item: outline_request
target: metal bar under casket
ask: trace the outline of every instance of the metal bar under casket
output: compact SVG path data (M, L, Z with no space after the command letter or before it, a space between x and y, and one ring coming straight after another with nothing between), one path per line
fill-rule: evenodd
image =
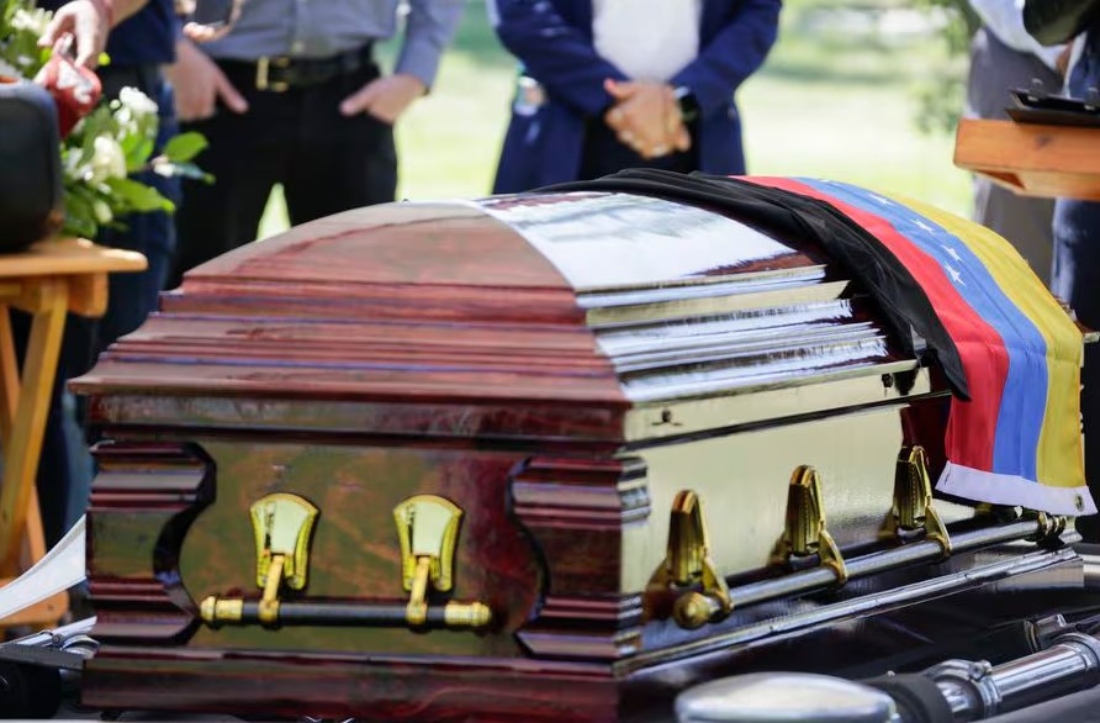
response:
M820 566L780 577L730 588L729 593L735 607L739 608L792 596L827 590L838 583L838 572L832 567ZM848 579L856 579L918 563L938 561L944 557L944 548L939 541L924 540L854 558L845 561ZM1044 534L1047 530L1043 519L1030 519L951 535L951 548L954 553L972 551L999 544L1027 539Z

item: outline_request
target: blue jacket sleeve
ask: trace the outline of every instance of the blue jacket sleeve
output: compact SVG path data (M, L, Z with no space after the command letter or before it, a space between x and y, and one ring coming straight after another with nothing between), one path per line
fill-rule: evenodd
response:
M761 66L777 38L781 0L746 0L726 25L706 46L696 59L677 74L669 83L675 87L685 87L691 90L698 102L701 115L706 116L724 109L739 86Z
M501 42L551 94L587 116L599 115L610 106L612 100L603 87L605 79L627 80L623 72L599 56L588 38L564 19L549 0L490 0L488 4L490 19Z

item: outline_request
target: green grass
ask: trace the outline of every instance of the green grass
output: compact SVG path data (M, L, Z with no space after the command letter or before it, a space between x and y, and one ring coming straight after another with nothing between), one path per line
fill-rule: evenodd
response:
M952 166L953 137L946 133L927 135L917 130L917 87L934 82L944 67L938 38L888 38L880 33L855 33L829 22L837 1L787 0L781 36L763 69L743 86L739 94L750 173L822 176L904 194L965 215L970 204L968 176ZM513 62L495 39L481 3L472 2L453 47L445 56L433 94L420 102L398 123L398 142L401 161L400 196L413 199L480 196L489 191L507 118L514 72ZM265 237L286 227L285 209L280 194L274 194L259 235ZM383 51L392 59L393 42ZM867 2L879 8L883 2Z

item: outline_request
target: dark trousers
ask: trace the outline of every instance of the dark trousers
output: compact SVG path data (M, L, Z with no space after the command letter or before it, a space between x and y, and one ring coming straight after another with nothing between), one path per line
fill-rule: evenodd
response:
M158 212L132 215L123 220L126 229L102 231L97 241L106 246L140 252L147 258L148 268L142 273L110 274L109 279L109 309L97 324L96 355L123 335L136 330L157 307L159 294L164 289L175 257L177 244L176 220L173 215ZM175 101L172 89L156 66L143 66L135 69L107 65L100 72L106 94L114 98L122 87L136 87L157 102L159 111L159 128L154 154L159 153L166 143L179 132L174 106ZM179 178L166 178L150 171L134 175L136 179L154 188L178 206L181 199Z
M1051 287L1053 292L1073 308L1081 322L1092 329L1100 329L1100 203L1061 199L1056 202L1053 224L1055 244ZM1082 372L1082 414L1085 438L1085 472L1093 496L1100 500L1100 349L1097 344L1088 344L1085 353L1085 362ZM1085 52L1069 78L1069 91L1075 97L1084 98L1087 88L1100 85L1100 34L1090 32ZM1077 526L1088 541L1100 541L1100 516L1094 515L1079 520Z
M155 308L174 254L176 239L172 216L159 212L131 215L121 220L126 229L104 229L95 240L102 245L141 252L148 258L148 268L144 272L109 275L109 308L100 320L91 320L71 315L67 318L50 404L36 482L47 545L53 547L86 508L90 472L83 428L64 404L65 386L69 380L88 372L99 353L121 336L135 330ZM172 91L156 65L130 66L111 65L98 70L106 98L115 98L123 87L136 87L158 103L160 122L154 154L177 132ZM11 314L14 337L19 358L24 358L30 331L30 316L14 310ZM154 187L173 202L179 201L178 182L148 171L134 177Z
M695 146L685 152L675 152L659 158L646 159L629 147L620 142L613 131L601 120L592 120L587 128L580 173L578 180L591 180L632 168L644 168L689 173L698 170L697 152ZM691 132L694 140L696 130L692 127Z
M184 125L184 129L203 132L210 145L195 161L216 179L211 186L194 180L184 183L184 201L178 219L180 242L176 270L168 285L174 288L185 271L254 240L271 190L277 184L283 184L291 223L297 225L343 211L394 200L397 181L397 160L392 127L364 113L348 118L339 113L340 102L380 75L374 63L319 85L279 92L256 90L254 65L224 62L220 66L250 105L248 112L238 115L220 104L213 118Z

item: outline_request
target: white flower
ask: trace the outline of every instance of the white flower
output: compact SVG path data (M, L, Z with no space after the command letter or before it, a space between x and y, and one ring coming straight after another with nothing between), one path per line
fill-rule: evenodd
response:
M94 152L91 162L91 173L93 182L102 182L110 178L125 178L127 173L125 154L117 141L107 136L97 136L94 141Z
M65 178L77 181L84 181L92 175L86 165L81 164L81 154L79 149L62 148L62 172Z
M136 120L141 121L148 116L155 116L158 111L158 107L156 103L146 95L136 88L129 87L125 87L120 90L118 99L123 108L128 108Z
M177 176L177 169L176 165L163 156L157 156L150 160L150 165L153 172L165 178L171 178Z
M128 107L117 105L113 112L113 119L117 129L118 137L127 137L140 134L141 130L140 126L132 111Z
M112 103L113 119L120 132L125 136L142 135L151 140L155 138L159 121L157 104L141 91L131 87L121 89L118 99Z
M13 29L27 31L34 34L36 37L40 37L44 34L53 14L43 9L25 9L21 8L16 10L9 23Z

